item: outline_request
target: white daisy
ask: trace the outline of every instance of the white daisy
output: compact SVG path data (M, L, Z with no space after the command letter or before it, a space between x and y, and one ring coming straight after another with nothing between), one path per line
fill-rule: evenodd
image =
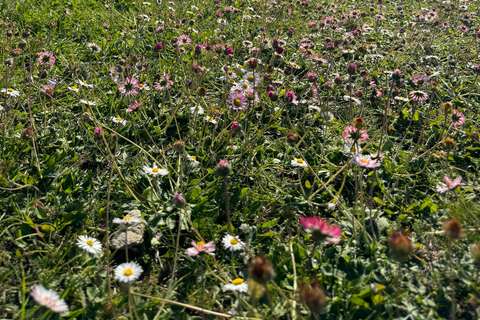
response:
M200 106L195 106L197 107L190 107L189 110L191 114L200 115L204 113L204 109Z
M233 237L227 233L222 240L223 245L226 250L235 251L241 250L244 248L245 244L245 243L238 239L238 237Z
M100 253L102 249L102 245L97 239L83 235L82 235L77 238L77 242L76 243L78 247L90 253L95 254Z
M69 90L75 92L79 92L79 89L74 85L72 86L67 87L68 89Z
M204 120L208 122L213 124L217 124L217 121L212 118L213 117L208 116L203 118L205 119Z
M119 117L111 117L111 121L113 121L115 123L120 123L125 126L127 123L127 121Z
M300 158L295 159L291 160L291 165L295 167L307 167L307 163L302 159Z
M20 94L20 92L15 90L11 88L5 89L6 88L2 88L0 91L0 92L5 93L8 95L15 97L18 97Z
M90 101L86 100L82 99L81 98L80 103L92 106L95 106L96 104L96 102L92 101Z
M46 307L57 313L65 312L68 311L68 306L64 300L60 298L58 294L52 290L48 290L42 284L38 284L33 286L31 290L31 296L38 304Z
M331 211L332 211L336 208L338 200L337 199L333 199L332 201L327 204L327 209Z
M198 161L197 161L195 156L191 156L187 154L186 157L187 155L187 161L188 159L193 166L197 166L201 163Z
M109 69L110 73L111 80L115 82L117 82L119 77L119 75L115 67L113 67Z
M112 222L116 224L131 224L146 223L145 220L136 217L126 216L121 219L119 218L114 218Z
M149 175L156 176L158 175L163 177L164 176L168 175L168 170L164 169L160 169L158 168L156 163L153 163L152 167L147 166L143 166L143 170L145 174Z
M126 283L136 281L141 275L143 271L142 267L139 264L135 262L130 262L126 263L123 263L118 266L117 267L114 272L114 277L117 281Z
M237 278L231 282L231 284L224 285L224 290L227 291L234 291L238 292L245 293L248 291L248 285L249 284L245 283L244 279L240 278Z
M79 84L82 86L90 88L93 88L93 84L87 84L87 82L85 81L78 80Z
M241 224L239 228L245 233L249 233L251 231L251 227L246 223L242 223L244 224Z

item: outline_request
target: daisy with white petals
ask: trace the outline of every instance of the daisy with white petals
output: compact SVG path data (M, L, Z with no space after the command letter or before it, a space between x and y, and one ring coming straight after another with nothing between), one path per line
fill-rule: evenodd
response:
M31 290L31 296L39 305L44 306L48 308L57 313L65 312L68 311L68 306L64 300L60 298L60 297L55 291L46 289L43 285L37 283Z
M83 250L87 251L89 253L96 254L101 252L102 248L102 244L96 239L85 235L82 235L77 238L77 243L76 241L77 246Z
M115 123L119 123L125 126L127 123L128 122L120 117L111 117L111 121Z
M226 250L235 251L241 250L245 247L245 243L240 240L239 239L238 237L234 237L228 234L224 236L224 237L222 240L223 245Z
M141 275L143 271L142 267L137 263L135 262L130 262L126 263L122 263L115 269L114 273L114 277L117 281L127 283L136 281Z
M8 95L12 96L13 97L18 97L20 94L20 92L15 90L11 88L5 89L6 88L2 88L0 91L0 92L5 93Z
M145 223L145 220L136 217L126 216L121 219L119 218L114 218L112 222L116 224L132 224Z
M248 290L248 285L249 284L245 283L244 279L240 278L237 278L230 283L231 284L224 285L224 290L227 291L234 291L242 293L246 293Z
M291 165L295 167L306 167L308 166L306 162L302 159L299 158L291 160Z
M143 170L145 174L155 176L165 176L169 174L168 170L164 169L160 169L158 168L156 163L153 163L152 167L147 166L143 166Z

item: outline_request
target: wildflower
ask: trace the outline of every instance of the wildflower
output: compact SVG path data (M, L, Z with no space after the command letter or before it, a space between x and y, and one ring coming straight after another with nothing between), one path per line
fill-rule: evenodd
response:
M224 290L227 291L236 291L242 293L246 293L248 290L248 284L244 282L244 279L240 278L235 278L231 283L231 284L224 285Z
M85 104L91 106L95 106L96 104L96 102L87 100L81 99L79 102L83 104Z
M307 233L311 233L314 240L319 241L326 241L330 244L334 243L338 243L342 240L340 239L342 233L339 227L334 225L330 226L325 221L320 219L316 217L301 217L300 220L300 224L305 228Z
M94 130L94 136L96 139L100 139L103 136L104 132L102 128L100 127L96 127Z
M300 286L300 297L303 302L307 305L312 314L317 314L325 307L327 302L325 294L321 288L320 284L316 278L312 278L310 285L304 282Z
M119 91L126 96L135 96L138 92L137 93L138 85L138 80L136 80L133 76L130 78L126 77L124 82L119 83Z
M26 129L22 134L22 139L26 141L30 140L31 139L34 137L34 132L30 129Z
M197 166L201 163L197 161L195 156L191 156L187 154L186 157L187 155L187 161L188 159L193 166Z
M462 228L461 224L460 223L457 219L452 219L445 222L443 228L444 226L444 231L447 237L451 239L458 239L464 236L465 232Z
M331 211L333 211L337 206L338 201L337 199L333 199L332 201L327 204L327 209Z
M176 45L179 46L187 45L191 43L191 39L186 35L182 35L178 37L178 41L177 41Z
M357 65L353 63L349 63L347 69L347 73L350 75L355 75L357 69Z
M89 84L85 81L78 80L79 84L84 87L93 88L93 84Z
M235 121L233 121L231 126L230 129L235 132L241 129L241 126L239 122Z
M382 165L376 160L371 159L371 157L370 156L358 155L354 155L352 158L352 162L356 165L361 167L370 168L376 168Z
M301 158L298 158L291 160L291 165L295 167L308 167L307 163L302 159Z
M222 176L220 177L225 177L229 175L231 171L231 167L227 160L225 159L223 159L219 161L219 162L216 166L216 171L217 175Z
M92 53L100 53L102 51L100 47L94 43L88 43L87 45L90 49Z
M55 58L52 53L48 52L41 52L40 51L39 56L36 60L38 64L45 67L49 67L53 66L55 62Z
M445 176L444 176L443 180L445 181L445 185L443 184L441 184L437 185L436 190L437 192L442 193L443 193L450 190L455 188L458 186L463 186L466 184L462 183L461 184L462 178L462 176L458 177L452 181L449 177Z
M145 223L145 220L135 217L128 216L124 216L122 219L118 218L114 218L112 221L113 223L118 224L130 224L134 225L140 223Z
M415 75L412 82L417 86L419 86L419 87L426 83L429 79L429 77L427 75L423 74L418 74L416 75Z
M186 200L185 199L181 194L175 193L173 198L175 206L178 208L184 208L186 204Z
M450 114L448 113L452 112L453 108L453 104L449 102L445 102L440 105L440 109L446 114Z
M193 248L189 248L186 250L186 254L192 257L194 257L200 255L207 254L211 256L215 256L214 252L215 250L215 246L213 241L206 243L202 241L195 243L193 240L191 243Z
M85 235L80 235L82 236L79 236L76 243L78 247L90 253L95 254L101 252L102 248L102 244L96 239L92 237L89 237Z
M249 72L244 75L244 79L249 82L252 86L256 86L259 84L260 80L260 75L257 73L251 72Z
M48 290L42 284L38 284L33 286L31 290L31 296L39 305L44 306L50 309L54 312L59 313L68 311L68 306L64 300L60 298L58 294L52 290Z
M204 113L204 109L200 106L195 106L197 107L190 107L189 109L190 113L196 115L200 115Z
M119 75L115 67L113 67L109 69L110 75L112 81L116 82L118 81Z
M156 163L153 163L152 167L147 166L143 166L143 170L145 174L155 176L163 176L161 177L168 175L168 170L164 169L160 169L158 168Z
M369 137L366 130L364 129L358 129L353 126L350 126L346 127L342 134L343 138L348 141L353 143L354 142L362 142L366 141Z
M174 81L170 80L170 76L168 73L163 75L162 74L160 82L155 82L154 88L157 90L162 91L168 89L174 83L172 82Z
M412 252L413 248L411 242L407 236L402 235L395 231L390 235L388 237L388 241L389 247L392 252L397 259L401 261L406 259Z
M67 89L74 92L79 92L79 89L74 85L72 86L68 86Z
M241 241L238 237L234 237L228 234L224 236L224 237L222 240L223 245L226 250L235 251L241 250L245 247L245 243Z
M248 271L251 279L259 283L264 284L268 283L274 276L274 269L272 263L264 256L256 257L251 260L248 266Z
M215 121L213 117L209 116L205 117L204 116L204 120L208 122L213 124L217 124L217 123L216 119Z
M8 95L12 96L13 97L18 97L20 94L20 92L15 90L11 88L5 89L6 88L2 88L0 91L0 92L5 93Z
M365 124L365 122L363 118L359 117L353 119L353 126L357 129L359 130L364 128Z
M295 94L294 92L290 90L286 90L286 92L285 99L287 103L291 103L295 105L298 105L298 100L297 102Z
M129 108L127 108L126 113L130 113L138 108L142 103L143 102L135 102L135 104L129 106Z
M448 138L443 141L443 142L445 146L445 149L448 151L450 151L454 149L456 144L454 140L450 138Z
M128 263L123 263L118 266L117 267L114 272L114 277L117 281L126 283L136 281L141 275L143 271L142 267L137 263L135 262L126 262Z
M247 106L247 100L243 93L237 91L235 92L230 93L229 98L228 96L231 105L234 110L237 111L245 109Z
M111 117L111 121L115 123L119 123L125 126L127 122L127 121L119 117ZM81 100L81 102L83 101L85 100Z
M464 124L465 122L465 116L459 111L458 110L454 110L452 115L452 119L454 123L455 126L460 126Z
M414 101L426 101L428 98L428 94L422 91L411 91L409 94L410 98Z
M242 223L244 224L241 224L239 228L245 233L249 233L251 230L250 224L249 226L247 223Z

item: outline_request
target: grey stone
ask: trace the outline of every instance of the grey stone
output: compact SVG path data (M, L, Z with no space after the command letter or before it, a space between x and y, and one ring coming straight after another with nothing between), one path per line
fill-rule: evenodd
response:
M117 250L124 249L127 244L129 249L135 249L136 246L143 244L144 240L144 229L145 225L143 223L139 223L134 225L128 224L121 225L118 231L114 235L111 241L111 247ZM128 216L137 218L142 219L140 210L132 210L126 215Z

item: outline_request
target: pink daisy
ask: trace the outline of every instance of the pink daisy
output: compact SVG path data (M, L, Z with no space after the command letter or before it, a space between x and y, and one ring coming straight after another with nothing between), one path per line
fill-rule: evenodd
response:
M247 100L243 93L236 91L234 92L232 92L229 96L230 103L233 109L236 111L245 109L247 106Z
M138 85L138 80L136 80L133 76L130 78L125 78L125 82L123 82L119 83L119 91L126 96L135 96L138 92L137 93Z
M35 60L39 63L37 64L44 66L49 67L53 66L55 62L55 58L52 53L48 52L40 52L39 54L39 58L38 58Z
M449 190L456 188L458 186L462 186L466 184L461 183L462 178L461 176L452 181L451 179L446 176L443 177L445 178L443 178L446 184L441 184L437 185L436 190L439 193L443 193Z
M191 39L186 35L182 35L178 37L178 40L177 44L178 46L187 45L191 43Z
M456 110L454 110L452 114L452 120L454 121L454 125L456 126L460 126L464 124L465 122L465 117L460 111Z
M168 89L173 83L174 82L170 80L170 76L168 73L163 75L162 74L160 82L155 82L154 88L157 90L162 91Z
M129 107L126 111L126 113L130 113L138 108L142 103L143 102L136 102L136 103L130 106Z
M353 143L353 142L357 141L358 142L362 142L366 141L369 137L367 133L367 130L363 129L360 129L360 130L353 126L350 126L346 127L342 134L343 138L348 141Z
M415 101L426 101L428 98L428 94L422 91L411 91L409 94L410 98Z
M317 241L322 241L326 240L330 244L335 243L339 243L341 240L341 236L342 232L340 228L334 225L330 226L325 221L320 219L316 217L301 217L300 220L300 224L305 228L307 233L311 233L313 238Z
M428 82L429 78L427 75L423 74L416 74L413 79L413 83L417 86L421 86L427 82Z
M215 256L214 252L215 250L215 246L213 241L209 242L205 244L203 241L196 243L193 240L192 243L191 241L192 247L186 250L186 254L192 257L199 256L197 255L207 254L211 256Z
M356 165L367 168L376 168L382 165L376 160L374 160L369 156L360 155L356 155L352 157L352 162Z

